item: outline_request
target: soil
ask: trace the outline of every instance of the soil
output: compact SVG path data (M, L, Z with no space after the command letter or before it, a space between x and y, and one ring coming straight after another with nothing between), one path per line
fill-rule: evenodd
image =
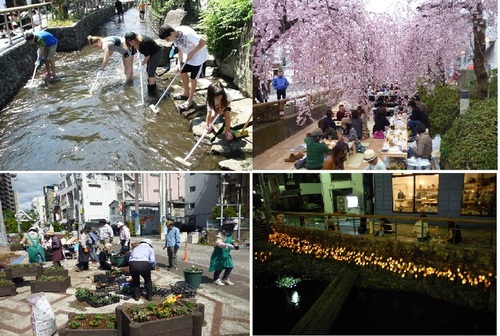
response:
M19 258L19 254L18 254L10 252L6 253L0 253L0 264L6 265L10 264L13 260Z
M91 315L83 314L73 315L68 321L67 326L68 329L116 329L116 318L115 314L99 314L105 318L97 320L94 318L97 314L89 314ZM77 328L70 328L70 323L74 321L79 322L80 326ZM110 328L105 325L109 322L113 322L114 324L113 328ZM91 326L91 321L95 321L97 323ZM85 317L84 319L80 319L77 317Z

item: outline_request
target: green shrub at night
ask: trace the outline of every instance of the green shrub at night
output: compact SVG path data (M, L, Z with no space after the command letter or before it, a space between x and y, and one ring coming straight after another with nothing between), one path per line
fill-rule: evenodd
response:
M480 101L472 101L469 109L465 115L457 117L453 123L450 129L443 137L441 147L441 151L442 159L449 163L452 169L483 170L497 170L497 124L498 118L497 99L494 97Z
M250 23L252 16L252 1L246 0L214 0L209 2L207 9L202 14L202 24L207 27L205 33L207 40L207 46L210 53L218 58L224 59L237 52L237 47L234 42L238 40L242 35L245 25ZM248 41L242 41L243 44Z

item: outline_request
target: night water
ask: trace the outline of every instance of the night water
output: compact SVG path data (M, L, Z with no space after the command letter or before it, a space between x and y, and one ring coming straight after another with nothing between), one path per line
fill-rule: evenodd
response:
M475 335L496 334L496 314L479 311L425 296L406 292L394 292L359 289L354 288L345 302L342 310L329 334L335 335L348 334L364 335L395 334L446 335ZM269 335L288 334L326 288L329 284L310 281L301 281L293 288L277 288L269 278L265 283L260 279L255 279L253 295L253 334L258 335L265 334Z

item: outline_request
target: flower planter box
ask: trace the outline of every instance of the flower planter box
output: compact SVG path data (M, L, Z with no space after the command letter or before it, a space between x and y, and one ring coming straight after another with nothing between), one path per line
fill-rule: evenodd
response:
M75 329L70 327L70 322L74 320L75 316L84 316L89 317L97 315L95 314L84 314L68 313L68 321L64 328L64 335L70 336L87 335L90 333L94 336L113 336L118 335L117 328L112 329L100 327L96 327L88 326L83 329ZM107 317L115 314L102 314Z
M16 288L14 283L10 283L12 284L4 285L0 285L0 297L7 296L13 296L17 294Z
M179 316L171 318L159 319L154 321L142 322L141 323L133 321L131 319L126 312L128 306L118 306L116 309L116 314L118 335L129 336L146 336L150 335L165 336L202 336L202 327L204 319L204 304L198 304L191 314L183 316Z
M28 266L12 267L7 266L6 271L6 277L7 279L12 280L13 278L17 278L27 276L33 276L37 277L41 275L42 269L41 265L35 264L29 264Z
M11 243L10 246L10 251L19 251L24 250L24 246L22 244L18 243Z
M68 269L52 270L43 270L42 268L42 272L41 275L36 278L38 278L41 276L63 276L65 277L69 275Z
M38 280L32 281L30 282L31 290L32 293L39 292L66 292L66 289L71 286L70 280L70 276L66 276L63 281L42 281Z

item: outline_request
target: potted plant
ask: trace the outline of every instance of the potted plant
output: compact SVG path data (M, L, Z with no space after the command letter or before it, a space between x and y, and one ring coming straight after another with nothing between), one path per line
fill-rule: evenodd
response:
M202 325L204 318L204 305L182 300L178 300L174 295L161 302L153 302L145 305L125 306L119 306L116 308L117 326L118 334L131 336L142 335L161 335L166 336L189 335L201 336Z
M203 272L203 270L199 268L194 265L190 266L190 267L183 270L185 282L195 288L199 288L199 287L201 283Z
M68 321L66 324L65 331L67 336L78 335L84 335L90 332L95 336L117 335L116 322L116 314L82 314L70 313L68 316Z
M41 275L48 276L68 276L68 269L66 269L63 267L53 266L46 269L43 269L42 267L42 271Z
M75 295L78 301L82 302L86 302L89 297L91 296L91 292L89 289L85 288L77 288L76 291Z
M39 292L66 292L66 289L71 286L70 280L70 276L46 276L42 275L36 280L30 282L31 290L32 293Z
M17 294L15 285L12 281L3 279L0 279L0 296L12 296Z
M9 280L11 280L14 278L22 277L27 276L38 276L41 274L42 266L38 264L32 263L26 263L28 264L24 264L8 265L6 268L6 275Z

